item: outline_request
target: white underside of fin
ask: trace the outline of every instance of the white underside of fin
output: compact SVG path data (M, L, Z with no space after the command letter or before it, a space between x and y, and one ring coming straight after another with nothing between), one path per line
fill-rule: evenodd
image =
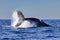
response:
M26 28L33 27L35 25L30 22L26 20L27 21L25 21L20 25L17 27L22 28Z
M15 10L17 11L14 11L12 15L11 26L16 27L16 25L22 23L24 19L24 17L22 13L23 12L18 11L20 10Z
M15 11L12 15L11 27L12 25L14 28L17 23L19 19L18 16L16 12Z

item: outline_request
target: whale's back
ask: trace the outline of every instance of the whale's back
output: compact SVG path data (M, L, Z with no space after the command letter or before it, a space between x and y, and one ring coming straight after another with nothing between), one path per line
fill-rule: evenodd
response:
M25 20L29 20L32 24L33 22L37 25L36 26L41 27L44 26L42 27L47 26L51 26L47 24L42 20L40 20L36 18L25 18Z

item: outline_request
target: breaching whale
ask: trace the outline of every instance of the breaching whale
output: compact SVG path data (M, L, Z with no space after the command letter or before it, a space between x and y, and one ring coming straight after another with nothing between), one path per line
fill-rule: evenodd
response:
M51 26L47 24L42 20L40 20L36 18L25 18L21 11L17 10L15 10L12 15L11 26L18 28L23 28L36 27L42 27Z

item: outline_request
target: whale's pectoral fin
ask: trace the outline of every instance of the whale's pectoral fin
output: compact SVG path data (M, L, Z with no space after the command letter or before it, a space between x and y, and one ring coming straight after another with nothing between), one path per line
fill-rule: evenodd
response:
M52 25L46 24L42 19L40 22L40 26L47 26L45 27L50 26Z
M24 20L24 16L22 12L18 10L15 10L12 15L12 24L11 22L12 26L19 26Z

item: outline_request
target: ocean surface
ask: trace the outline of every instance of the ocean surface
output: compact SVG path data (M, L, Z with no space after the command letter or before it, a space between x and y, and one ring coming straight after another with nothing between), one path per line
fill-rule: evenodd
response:
M53 19L49 20L51 19L47 20L49 19L45 20L44 21L44 22L50 25L53 25L49 27L41 27L27 28L18 28L18 29L11 27L11 20L9 19L0 19L0 40L60 40L60 20L58 19Z

